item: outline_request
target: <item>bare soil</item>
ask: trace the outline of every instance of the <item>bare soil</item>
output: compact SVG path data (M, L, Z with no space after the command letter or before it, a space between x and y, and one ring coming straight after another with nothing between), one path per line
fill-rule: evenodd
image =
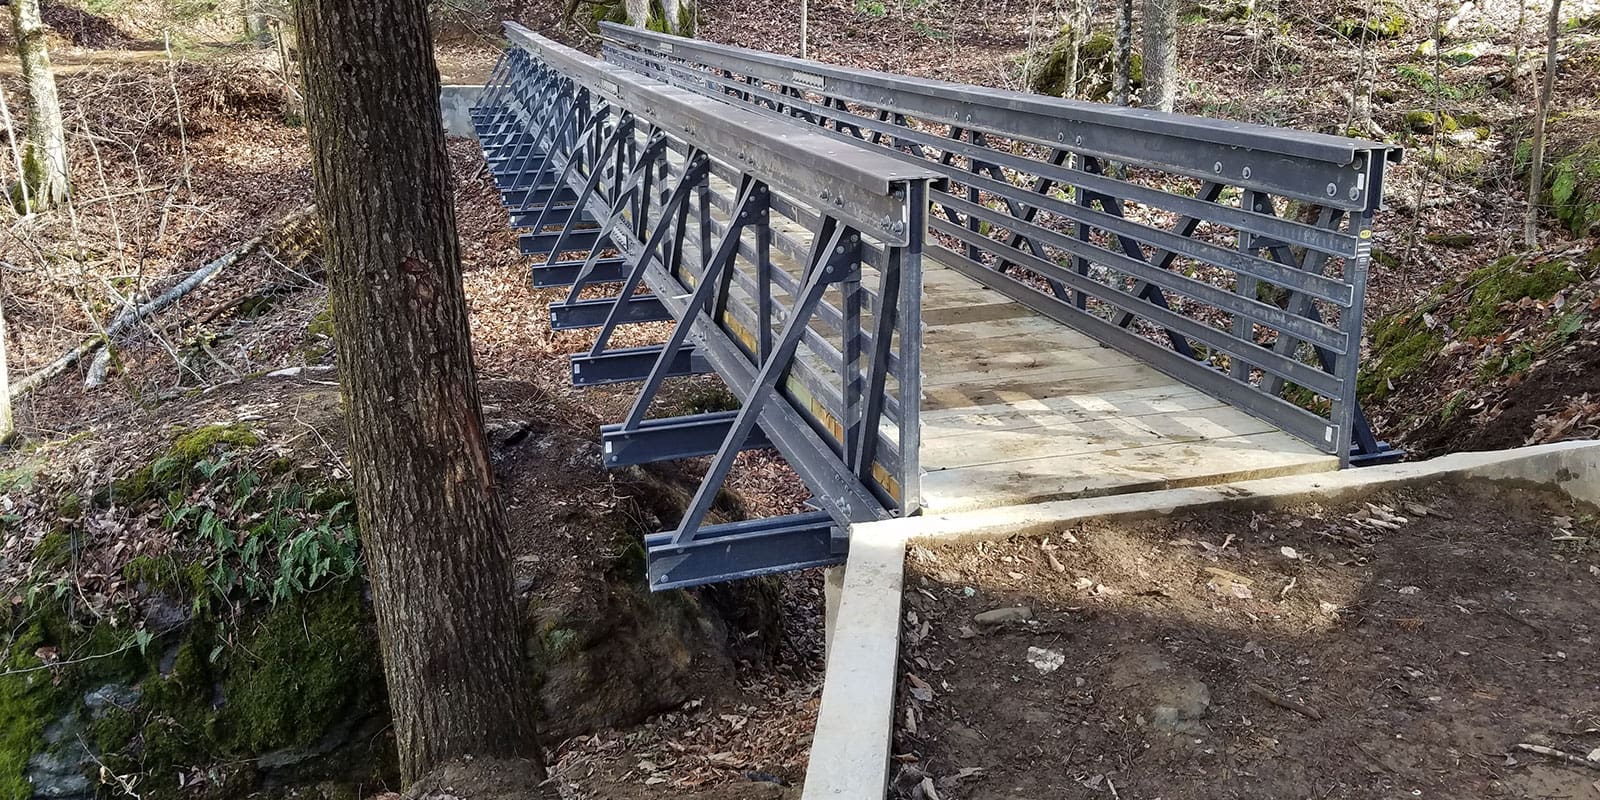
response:
M1422 797L1595 798L1600 771L1516 748L1531 743L1582 756L1600 747L1600 650L1595 640L1600 598L1600 557L1593 509L1546 490L1473 482L1395 492L1327 509L1313 505L1265 513L1211 510L1144 522L1084 525L1046 538L912 548L908 568L896 749L898 797L926 799L924 777L945 800L1099 797L1150 798ZM1026 620L986 626L975 615L1020 606L1031 609Z

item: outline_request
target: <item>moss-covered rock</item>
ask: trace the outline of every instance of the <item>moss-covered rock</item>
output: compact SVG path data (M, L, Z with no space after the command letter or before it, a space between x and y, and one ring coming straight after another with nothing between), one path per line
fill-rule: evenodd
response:
M9 674L0 675L0 798L24 800L32 796L32 786L28 778L28 763L35 755L46 751L44 729L70 699L70 693L54 683L54 677L36 653L40 648L51 646L42 625L35 621L8 643L5 659L0 659L0 669Z
M1418 109L1406 112L1403 117L1403 123L1408 130L1419 133L1450 133L1459 129L1459 122L1448 112L1439 112Z
M230 658L230 669L221 684L226 702L212 723L211 736L225 752L260 753L291 747L305 748L314 745L336 721L373 715L383 705L383 681L371 615L363 604L359 582L348 582L270 609Z
M1101 31L1092 31L1078 43L1078 80L1073 95L1080 99L1102 101L1110 97L1116 68L1115 53L1115 40L1112 34ZM1068 95L1068 76L1072 68L1074 32L1071 28L1063 28L1060 34L1045 53L1028 78L1030 89L1036 93L1054 96ZM1130 90L1142 87L1143 73L1142 56L1135 47L1130 59Z
M1337 19L1333 27L1339 36L1349 39L1357 39L1365 37L1377 39L1389 39L1397 37L1404 33L1407 27L1407 20L1403 11L1398 5L1388 2L1378 2L1368 9L1356 10Z
M1550 166L1549 202L1557 217L1574 236L1582 236L1600 233L1600 142L1591 142L1569 152Z

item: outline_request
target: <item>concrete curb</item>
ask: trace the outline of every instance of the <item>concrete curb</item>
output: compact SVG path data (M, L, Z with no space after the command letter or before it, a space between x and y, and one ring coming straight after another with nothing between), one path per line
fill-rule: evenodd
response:
M1557 487L1582 500L1600 503L1600 442L1567 442L1501 451L1454 454L1427 461L1256 480L1208 487L1176 489L883 521L854 526L835 628L830 632L826 674L802 800L884 800L889 778L905 548L909 542L996 539L1049 532L1075 522L1146 517L1221 505L1272 506L1311 499L1340 500L1394 486L1446 479L1477 478L1524 481Z

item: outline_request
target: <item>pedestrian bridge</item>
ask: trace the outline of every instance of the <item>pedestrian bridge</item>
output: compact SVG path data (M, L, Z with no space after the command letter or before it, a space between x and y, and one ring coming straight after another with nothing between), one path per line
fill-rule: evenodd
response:
M1381 206L1384 167L1401 153L1386 143L1072 101L841 67L603 23L604 62L507 23L510 44L473 112L474 124L524 253L545 259L531 267L535 285L569 289L548 311L554 329L594 328L594 346L570 359L575 385L639 384L630 414L600 432L609 466L711 455L705 480L676 528L646 538L652 589L690 585L843 562L852 522L1328 470L1395 457L1370 430L1355 397L1373 213ZM811 489L813 511L766 520L715 521L711 504L741 450L775 447ZM741 403L736 411L660 417L649 411L666 380L715 371ZM620 325L673 322L667 342L647 347L613 347Z

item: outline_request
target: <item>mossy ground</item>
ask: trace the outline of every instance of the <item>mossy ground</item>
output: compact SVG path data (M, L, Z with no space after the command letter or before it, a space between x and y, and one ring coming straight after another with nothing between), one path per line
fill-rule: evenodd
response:
M10 635L0 640L0 738L0 800L29 798L28 759L45 748L44 729L63 715L81 725L84 739L109 772L134 782L145 798L179 797L178 776L210 762L208 797L242 796L258 779L252 759L283 748L326 748L325 736L340 726L383 717L385 700L375 631L355 556L354 520L347 487L302 474L283 458L257 455L262 435L244 425L204 427L175 436L170 446L87 502L75 494L61 498L57 525L34 546L31 599L0 614ZM163 528L178 536L175 550L141 555L122 566L122 577L144 596L187 608L187 623L162 631L138 627L133 606L122 608L98 624L85 623L58 576L83 546L75 525L86 507L156 509ZM356 744L358 758L319 757L306 761L318 779L380 780L393 775L392 755L383 758L383 736L368 736ZM84 693L111 682L140 688L141 700L134 706L113 708L92 720L80 701Z
M1435 290L1430 299L1417 308L1378 320L1368 331L1371 347L1362 369L1358 390L1363 399L1380 402L1422 374L1448 343L1446 334L1467 343L1488 342L1502 335L1513 321L1511 306L1526 298L1544 302L1583 279L1579 264L1564 258L1528 259L1514 254L1473 272L1458 281ZM1580 328L1584 318L1579 310L1551 316L1542 327L1508 351L1479 363L1474 379L1478 384L1505 374L1526 371L1548 348L1564 342Z

